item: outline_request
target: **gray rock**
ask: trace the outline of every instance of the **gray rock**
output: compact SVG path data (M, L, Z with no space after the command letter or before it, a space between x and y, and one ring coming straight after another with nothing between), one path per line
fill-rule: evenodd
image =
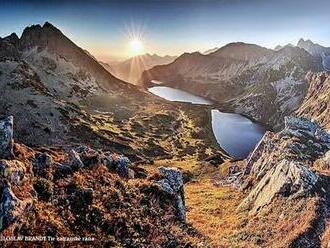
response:
M268 143L267 141L274 135L272 132L267 131L264 135L263 137L258 143L255 148L250 154L246 160L247 161L246 164L244 172L245 175L250 173L251 168L254 163L259 159L262 153L266 147Z
M71 150L69 154L69 162L71 166L72 169L74 170L78 170L84 167L84 165L81 159L79 154L76 151L72 150Z
M24 178L26 170L25 166L22 162L15 160L0 160L0 175L8 180L11 184L16 185L20 185Z
M319 179L317 175L307 168L302 164L292 161L282 160L278 165L269 170L266 174L260 181L252 190L249 194L247 198L240 204L239 209L251 209L252 213L257 213L258 210L271 203L274 197L278 195L286 196L299 197L306 196L311 193Z
M35 158L33 164L33 170L34 174L39 176L46 177L50 177L50 174L48 170L53 163L53 159L52 158L49 154L45 153L39 153L35 155Z
M177 215L180 221L186 222L185 221L185 204L183 183L183 176L181 172L177 169L176 168L160 167L159 169L158 167L160 174L164 178L156 182L164 191L174 196L176 200Z
M128 167L130 162L128 158L126 157L120 156L114 160L114 164L116 165L116 169L119 175L122 177L128 178L128 172L129 168Z
M57 179L62 178L72 173L72 169L71 166L66 165L59 163L54 163L53 167L54 169L54 178Z
M127 157L123 156L120 156L112 154L105 153L103 158L102 159L102 163L110 170L115 170L121 177L128 178L134 177L134 171L130 170L129 167L130 161Z
M0 121L0 158L2 158L9 159L14 157L13 150L13 116L10 116Z
M270 204L275 197L280 196L292 198L308 196L314 189L316 184L320 179L309 167L317 160L321 158L325 159L328 150L330 135L315 122L302 117L285 117L285 128L280 132L276 134L266 134L261 142L249 159L246 165L246 173L248 176L242 184L242 190L251 189L248 195L238 209L250 209L254 214L260 209Z
M53 161L52 157L49 154L45 153L40 153L35 155L35 161L36 163L39 167L48 168L52 165Z
M183 176L181 172L176 168L161 167L160 166L159 171L161 174L168 182L174 191L179 191L182 189L183 185Z
M159 184L164 191L170 194L174 194L175 192L171 186L168 180L166 179L162 179L158 181L157 180L157 184Z
M17 217L23 213L25 204L15 196L11 189L9 184L4 184L2 190L1 194L0 209L0 230L2 230L5 228L14 221L15 221Z

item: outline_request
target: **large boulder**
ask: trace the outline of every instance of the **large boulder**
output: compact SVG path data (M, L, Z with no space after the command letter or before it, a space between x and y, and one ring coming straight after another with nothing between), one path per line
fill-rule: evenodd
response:
M14 156L13 151L13 116L10 116L6 118L1 120L0 121L0 160L1 158L6 159L11 158Z
M16 220L24 211L26 205L24 201L22 201L15 196L11 189L10 184L6 183L5 182L2 186L1 192L0 207L0 230L2 230L8 226L10 224Z
M117 172L121 177L128 178L134 178L134 173L129 167L130 161L127 157L119 155L107 153L104 154L102 161L102 162L109 170L113 170Z
M74 150L72 150L74 149L70 150L69 157L69 164L70 164L72 169L75 170L75 171L80 169L84 167L84 165L79 154Z
M177 213L179 220L184 222L185 220L185 206L184 191L183 184L184 184L182 172L180 171L176 168L160 167L159 169L162 179L156 182L163 190L172 195L176 198L176 203Z

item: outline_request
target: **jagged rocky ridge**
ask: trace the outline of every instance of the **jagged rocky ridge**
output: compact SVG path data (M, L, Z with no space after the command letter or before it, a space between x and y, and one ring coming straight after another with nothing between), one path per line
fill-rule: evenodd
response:
M312 55L321 59L322 59L322 63L324 70L330 71L330 49L329 47L325 47L318 44L314 43L310 40L308 40L300 39L297 44L297 47L303 48L304 49L310 53Z
M322 126L329 129L330 127L330 76L329 72L321 72L319 73L308 73L306 77L309 83L309 88L306 96L303 103L298 110L297 113L301 116L312 118L318 122Z
M320 180L318 175L312 171L313 163L319 159L327 159L326 154L330 148L330 135L328 131L324 130L314 122L304 118L292 117L285 117L285 128L280 132L275 134L270 132L267 132L254 151L247 160L245 172L248 176L243 187L243 189L253 186L247 198L241 204L240 208L250 208L254 214L262 208L270 204L275 197L280 195L284 197L298 197L307 196L315 191L317 183Z
M284 116L288 115L298 108L302 101L308 87L305 76L309 70L316 71L321 69L321 60L311 55L303 49L295 47L285 47L277 51L272 50L250 44L240 43L231 43L208 55L203 55L199 53L184 54L168 65L158 66L144 72L141 81L148 87L151 80L158 80L169 86L182 89L201 96L206 97L218 103L223 110L232 111L246 114L276 129L280 129Z
M14 143L10 135L13 130L7 127L8 121L12 124L12 117L0 121L0 142L7 146L1 146L0 167L0 230L4 236L31 236L37 233L39 237L46 236L59 237L84 235L94 239L93 245L122 246L159 246L163 247L191 245L199 234L184 224L185 218L185 209L183 191L183 177L181 172L174 168L159 168L159 174L149 175L143 168L130 163L128 159L120 155L101 151L97 151L85 146L76 147L72 149L32 149L22 144ZM12 150L13 154L8 157L6 151Z

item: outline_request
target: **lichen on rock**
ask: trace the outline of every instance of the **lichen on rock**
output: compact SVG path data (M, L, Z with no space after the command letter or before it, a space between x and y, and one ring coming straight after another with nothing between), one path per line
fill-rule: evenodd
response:
M182 172L175 168L159 167L161 168L158 168L160 173L162 177L162 179L157 181L156 183L161 186L162 189L166 192L176 197L176 206L178 213L178 217L181 221L185 222L185 206L184 193L183 184L184 184Z
M14 157L13 156L13 116L9 116L4 119L0 120L0 158L5 158L5 159Z

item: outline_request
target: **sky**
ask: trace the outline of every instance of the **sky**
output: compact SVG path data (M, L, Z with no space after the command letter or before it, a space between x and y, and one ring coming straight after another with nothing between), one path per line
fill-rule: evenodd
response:
M33 24L42 24L47 21L53 24L78 45L87 50L99 59L107 62L113 59L122 59L132 56L136 53L155 53L161 55L179 55L185 52L204 51L216 47L220 47L228 43L239 41L256 44L270 48L289 43L296 44L300 38L310 39L322 45L330 46L330 0L175 0L108 0L36 1L0 0L0 38L15 32L20 36L24 28Z

